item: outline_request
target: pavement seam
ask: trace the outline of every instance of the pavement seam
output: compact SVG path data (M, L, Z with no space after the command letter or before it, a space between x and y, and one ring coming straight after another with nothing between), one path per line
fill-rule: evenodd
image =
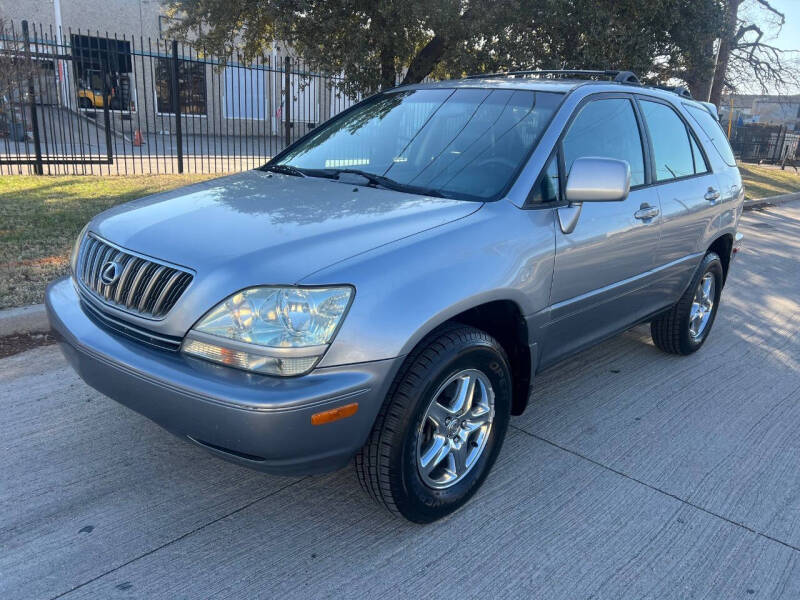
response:
M50 600L54 600L61 598L78 590L85 586L105 577L139 560L155 553L202 530L242 511L272 496L281 492L306 479L305 477L289 483L263 496L257 498L234 510L197 527L196 528L139 555L88 580L73 587L50 598Z
M509 425L509 427L531 437L593 464L624 478L678 501L683 504L761 537L770 541L774 542L800 553L800 548L752 528L722 515L709 510L692 502L625 473L571 449L514 425Z

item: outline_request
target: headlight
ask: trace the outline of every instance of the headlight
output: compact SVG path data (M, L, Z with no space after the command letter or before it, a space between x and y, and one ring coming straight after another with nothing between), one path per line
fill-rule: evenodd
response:
M182 346L182 352L237 368L272 375L299 375L309 372L327 349L350 304L353 294L353 287L304 288L294 287L257 287L238 292L225 300L204 316L187 335Z

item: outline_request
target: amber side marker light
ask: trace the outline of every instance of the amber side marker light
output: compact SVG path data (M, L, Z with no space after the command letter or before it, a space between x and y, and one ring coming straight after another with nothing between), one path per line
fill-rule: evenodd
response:
M316 426L326 424L352 416L358 411L358 402L353 403L325 411L313 414L311 417L311 423Z

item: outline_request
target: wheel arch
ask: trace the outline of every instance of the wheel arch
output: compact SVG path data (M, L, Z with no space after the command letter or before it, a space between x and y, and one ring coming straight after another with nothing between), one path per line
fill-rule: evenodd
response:
M528 403L532 373L532 360L527 325L519 306L511 300L498 300L479 305L464 311L452 317L451 321L462 323L481 329L496 339L506 351L512 374L512 402L511 411L513 415L519 415L523 413Z
M508 356L512 377L512 414L517 415L522 414L527 405L533 372L532 365L532 354L530 345L528 328L521 309L518 303L509 299L495 299L476 304L455 314L444 316L433 322L427 322L424 331L418 331L414 338L418 341L414 344L415 348L439 328L455 323L471 326L486 332L498 341Z
M712 251L719 255L723 269L723 282L726 281L731 260L731 255L733 247L734 237L732 233L725 233L714 240L709 247L707 251Z

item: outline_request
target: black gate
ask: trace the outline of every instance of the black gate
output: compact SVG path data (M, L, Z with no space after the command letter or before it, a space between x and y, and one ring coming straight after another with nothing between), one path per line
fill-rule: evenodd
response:
M55 32L23 23L0 32L0 70L13 73L1 79L0 102L0 174L48 174L219 173L245 170L262 164L285 146L361 98L344 93L340 77L310 72L299 58L278 53L246 63L238 54L222 59L193 46L175 41L84 31Z

